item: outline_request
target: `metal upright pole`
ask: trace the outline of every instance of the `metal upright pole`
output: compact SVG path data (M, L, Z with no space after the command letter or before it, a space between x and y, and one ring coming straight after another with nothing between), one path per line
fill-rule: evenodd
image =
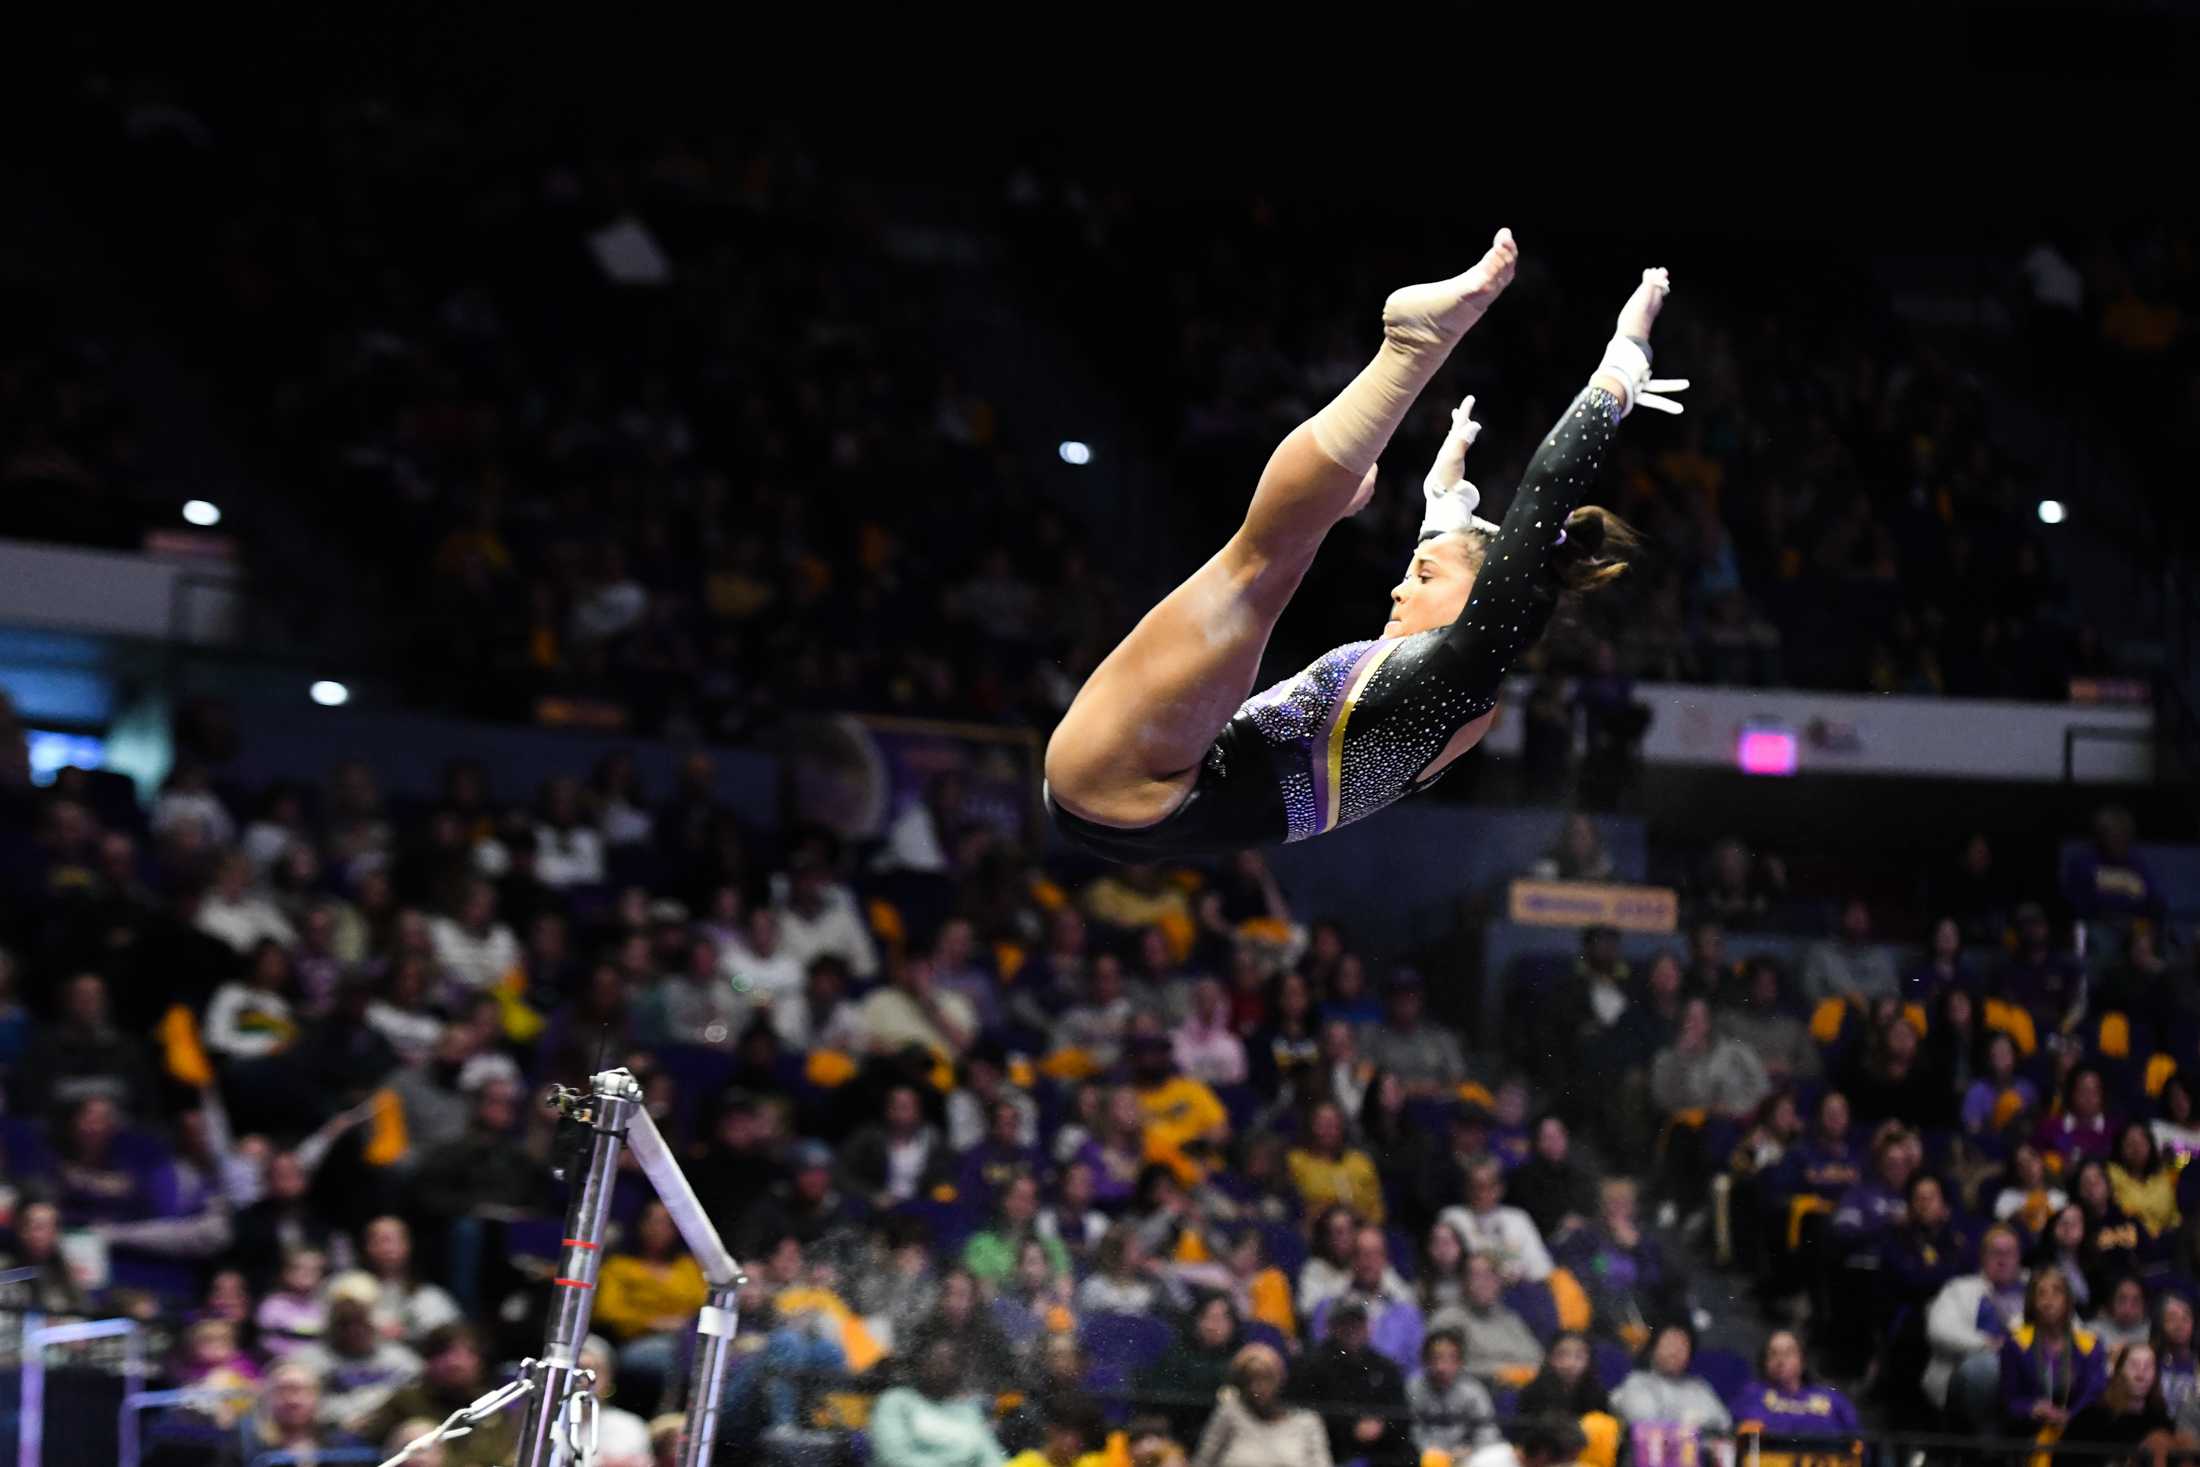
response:
M698 1320L698 1346L687 1418L687 1429L678 1460L678 1467L710 1467L721 1423L721 1401L725 1378L730 1368L738 1313L738 1289L730 1286L714 1289Z
M641 1099L639 1084L621 1068L595 1075L586 1109L570 1113L593 1132L585 1169L575 1179L565 1227L563 1268L553 1282L559 1290L535 1389L529 1394L514 1467L551 1467L555 1437L588 1331L606 1221L623 1134Z

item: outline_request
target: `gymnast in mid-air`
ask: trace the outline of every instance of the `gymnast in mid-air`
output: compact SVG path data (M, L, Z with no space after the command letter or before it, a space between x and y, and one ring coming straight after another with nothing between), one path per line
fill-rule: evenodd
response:
M1045 799L1053 822L1071 842L1113 861L1141 862L1301 840L1361 819L1429 786L1488 730L1507 667L1540 636L1561 596L1595 589L1620 575L1635 536L1609 511L1583 504L1619 423L1638 405L1676 414L1685 380L1653 380L1649 336L1670 287L1665 270L1647 270L1623 308L1599 366L1533 455L1501 526L1475 515L1480 493L1460 475L1478 426L1467 398L1424 485L1427 514L1380 637L1335 648L1286 681L1251 694L1271 632L1330 528L1368 503L1376 483L1376 462L1423 387L1514 276L1519 247L1502 229L1484 258L1461 276L1393 292L1383 310L1383 342L1373 361L1330 403L1288 435L1267 462L1242 525L1216 555L1152 609L1092 673L1053 734L1045 754Z

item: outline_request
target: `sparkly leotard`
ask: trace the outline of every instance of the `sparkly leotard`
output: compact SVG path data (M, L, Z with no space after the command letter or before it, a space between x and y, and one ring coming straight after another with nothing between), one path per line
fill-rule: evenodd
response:
M1620 417L1616 398L1599 387L1584 390L1537 449L1491 546L1460 617L1448 628L1338 647L1295 676L1247 699L1207 753L1191 792L1175 812L1155 825L1125 830L1087 821L1046 800L1057 826L1070 840L1108 859L1135 862L1306 839L1370 815L1436 781L1422 772L1459 730L1494 708L1508 666L1542 633L1559 596L1549 569L1568 514L1588 492Z

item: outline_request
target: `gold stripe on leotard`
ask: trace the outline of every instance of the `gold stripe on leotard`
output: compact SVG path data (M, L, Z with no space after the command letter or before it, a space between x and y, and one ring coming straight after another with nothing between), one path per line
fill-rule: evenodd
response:
M1341 806L1341 776L1342 754L1347 725L1359 699L1376 671L1404 639L1389 639L1379 646L1363 665L1344 692L1337 714L1330 728L1325 755L1327 782L1326 800L1319 829L1323 831L1334 829L1338 824Z

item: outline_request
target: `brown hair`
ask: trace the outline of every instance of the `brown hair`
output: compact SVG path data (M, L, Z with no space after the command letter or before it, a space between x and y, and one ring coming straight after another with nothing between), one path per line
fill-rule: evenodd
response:
M1565 520L1564 539L1552 554L1551 572L1563 591L1578 595L1606 587L1623 575L1642 544L1639 534L1620 517L1599 505L1582 505L1573 510ZM1473 568L1479 574L1495 536L1489 531L1472 527L1456 532Z

